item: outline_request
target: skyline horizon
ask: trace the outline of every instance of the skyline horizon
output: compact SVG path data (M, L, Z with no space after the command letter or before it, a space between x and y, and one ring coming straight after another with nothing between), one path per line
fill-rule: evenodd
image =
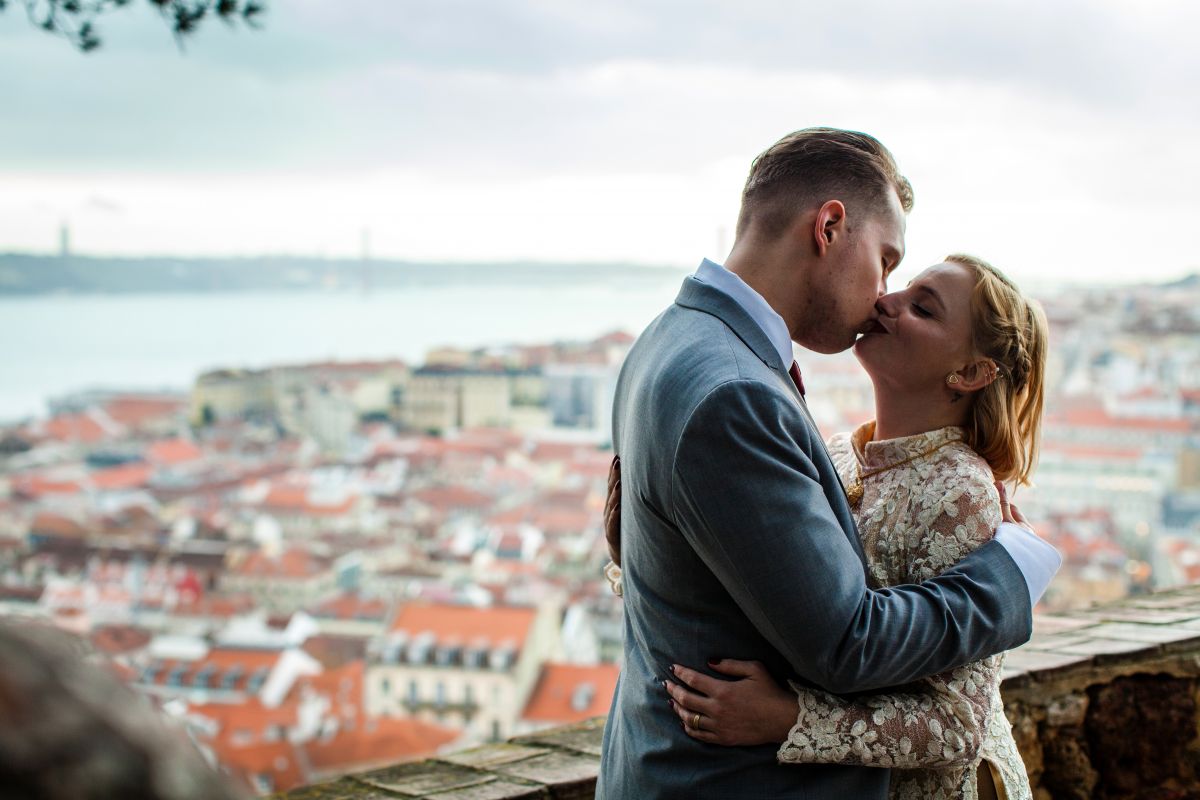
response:
M6 249L0 244L0 257L58 260L68 259L135 262L161 260L174 260L186 262L242 262L290 260L348 266L358 264L433 267L536 267L586 268L601 266L612 266L650 272L693 272L702 257L723 265L725 259L709 254L691 261L644 261L628 258L483 257L477 258L447 257L442 258L409 256L374 253L367 255L311 253L292 251L226 252L195 253L158 251L138 252L80 252L73 249L66 254L48 249ZM1103 289L1170 286L1200 277L1200 262L1147 275L1143 272L1124 278L1109 276L1103 279L1079 277L1015 276L1001 265L996 266L1033 292L1088 287ZM896 277L908 272L915 273L941 261L937 259L919 264L906 255L896 271ZM0 281L0 294L19 296L20 292L6 292ZM968 249L952 250L979 255Z

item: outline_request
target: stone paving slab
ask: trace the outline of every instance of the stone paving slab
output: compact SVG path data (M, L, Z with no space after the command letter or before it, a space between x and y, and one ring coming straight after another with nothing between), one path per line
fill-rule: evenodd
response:
M604 717L568 728L514 738L512 742L518 744L566 749L599 757L601 753Z
M1134 641L1111 638L1096 638L1061 648L1057 651L1064 654L1091 657L1106 656L1131 653L1156 649L1156 645L1147 643L1143 641Z
M1103 621L1118 621L1131 622L1150 625L1174 625L1189 621L1198 619L1198 614L1190 610L1157 609L1145 608L1135 608L1120 606L1113 607L1100 607L1081 612L1080 617L1088 617Z
M1094 623L1090 626L1073 631L1042 636L1035 635L1022 649L1051 652L1067 652L1066 648L1077 646L1096 637L1091 633L1091 629L1097 627L1099 623Z
M1200 638L1200 631L1173 625L1146 625L1124 622L1105 622L1086 630L1090 634L1094 634L1096 638L1106 638L1160 644L1172 643L1191 640Z
M492 780L486 783L455 789L449 791L423 795L421 800L547 800L552 796L547 788L521 783L515 783L502 780Z
M545 748L533 747L510 743L496 743L440 757L436 760L443 761L462 766L478 769L487 769L499 765L527 759L544 754L548 752Z
M1089 627L1096 624L1096 619L1083 619L1076 617L1060 615L1035 615L1033 621L1033 635L1034 639L1047 635Z
M1060 669L1086 663L1088 659L1078 655L1034 650L1029 649L1027 645L1007 653L1005 660L1006 671L1022 674Z
M411 797L418 797L476 786L495 781L495 777L488 773L441 761L404 763L358 775L358 779L369 785Z
M1200 615L1200 604L1194 592L1177 590L1163 593L1132 598L1122 601L1123 605L1134 608L1167 609L1194 609Z
M562 752L552 752L538 757L496 767L493 772L545 784L567 784L586 779L594 779L598 771L599 761L595 757Z
M396 795L368 787L351 778L342 778L333 782L305 787L293 790L284 794L274 795L280 798L285 797L289 800L396 800Z

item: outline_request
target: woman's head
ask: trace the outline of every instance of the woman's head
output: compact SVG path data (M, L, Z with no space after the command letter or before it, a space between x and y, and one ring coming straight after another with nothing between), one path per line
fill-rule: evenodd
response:
M923 271L905 288L881 298L877 306L880 316L876 331L861 338L854 350L873 380L882 403L899 402L931 419L946 418L966 427L968 444L987 460L998 480L1027 483L1036 462L1043 402L1047 327L1043 313L1006 276L980 258L952 254L942 263Z

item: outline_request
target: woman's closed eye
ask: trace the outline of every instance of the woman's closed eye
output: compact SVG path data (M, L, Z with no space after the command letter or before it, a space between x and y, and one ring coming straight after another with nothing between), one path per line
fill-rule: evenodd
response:
M912 303L911 306L915 314L921 317L931 317L934 315L928 310L917 303Z

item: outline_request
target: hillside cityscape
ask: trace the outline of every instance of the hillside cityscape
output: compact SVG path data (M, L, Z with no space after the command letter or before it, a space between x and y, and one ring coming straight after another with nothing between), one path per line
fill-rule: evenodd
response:
M188 392L88 389L48 399L49 414L0 428L0 615L47 621L86 640L95 657L184 728L208 758L248 791L264 795L340 775L606 714L621 665L621 604L601 575L607 556L601 526L616 375L635 336L620 330L586 341L433 348L418 365L397 360L327 361L246 369L232 365L198 374ZM1200 579L1200 284L1187 280L1168 285L1056 292L1042 297L1052 331L1048 403L1037 483L1014 498L1040 534L1060 548L1066 563L1037 611L1063 611ZM871 386L851 356L800 355L811 411L825 434L854 427L872 416ZM10 292L23 271L12 258L2 257L0 281Z

